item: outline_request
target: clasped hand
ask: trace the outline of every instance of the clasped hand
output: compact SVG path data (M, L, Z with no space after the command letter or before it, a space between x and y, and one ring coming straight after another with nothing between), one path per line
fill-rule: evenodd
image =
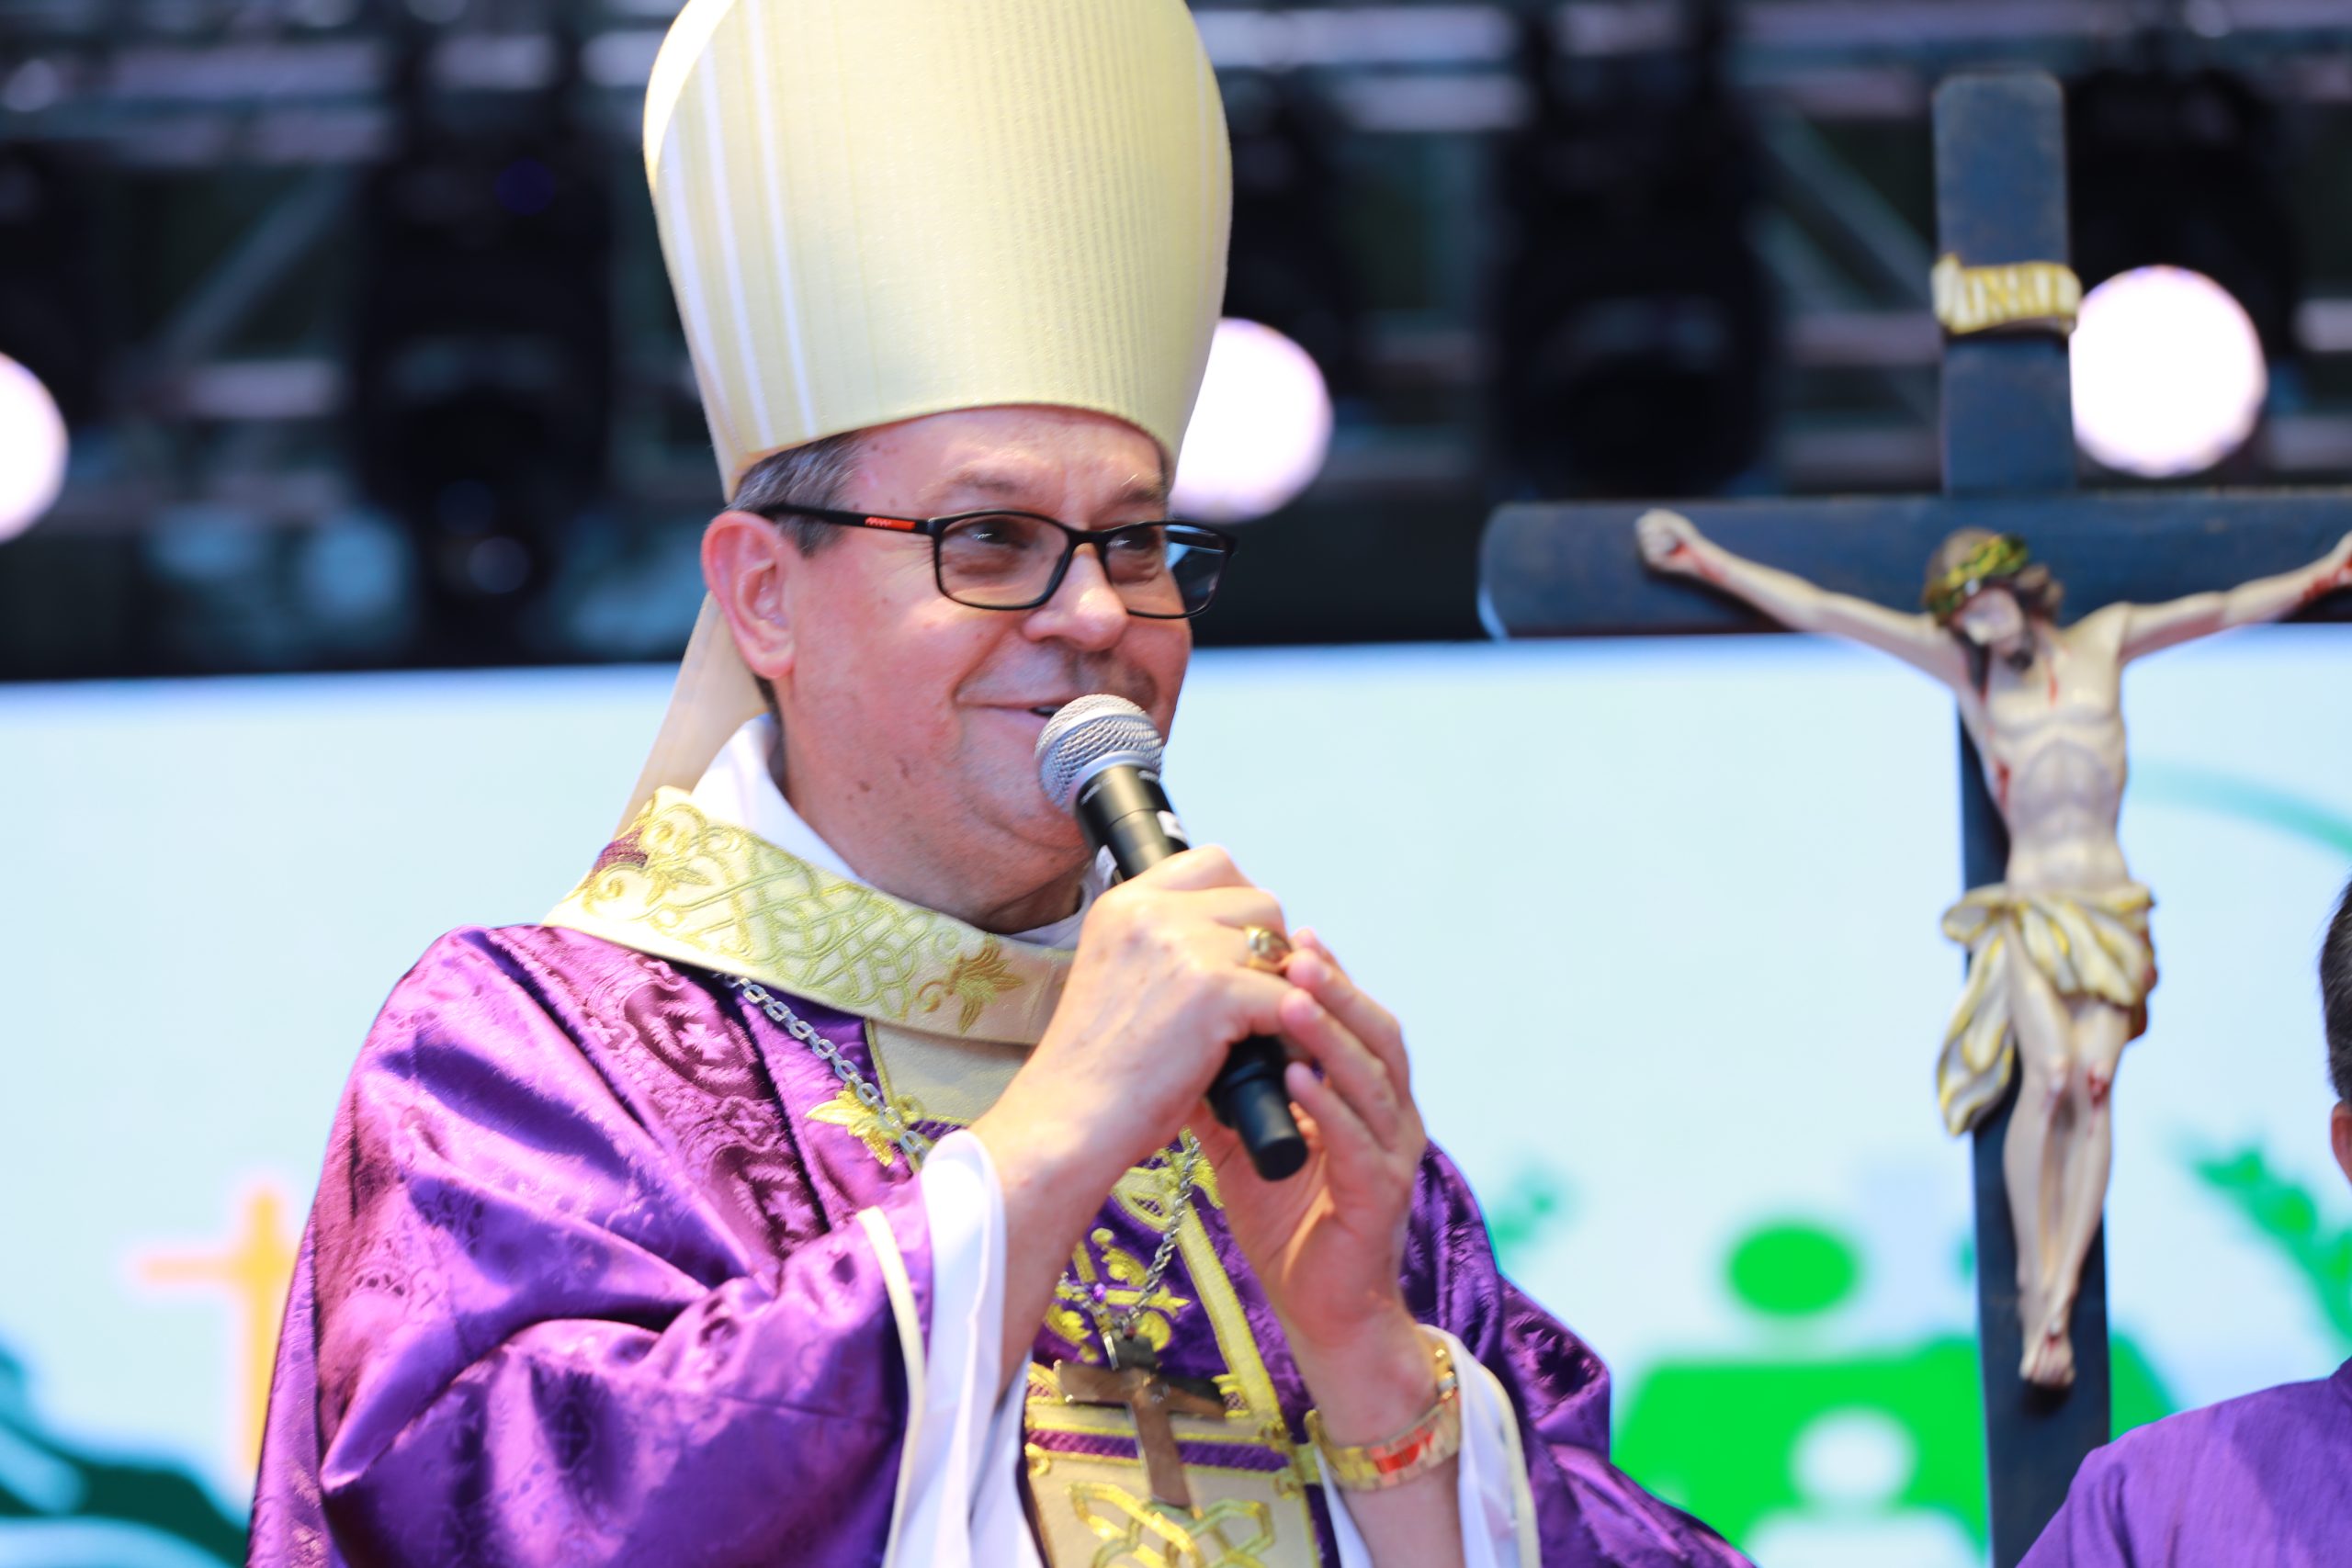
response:
M1220 848L1190 850L1102 894L1088 915L1062 999L1043 1040L997 1105L977 1124L1005 1176L1009 1208L1046 1213L1063 1201L1046 1228L1069 1239L1053 1258L1060 1261L1119 1177L1192 1125L1216 1170L1224 1212L1306 1367L1393 1353L1411 1331L1397 1283L1404 1239L1424 1139L1397 1021L1357 987L1320 941L1303 931L1280 975L1248 966L1248 928L1287 930L1278 900L1250 883ZM1254 1033L1279 1037L1294 1054L1285 1079L1311 1152L1306 1167L1287 1181L1260 1179L1233 1134L1216 1121L1202 1100L1233 1043Z

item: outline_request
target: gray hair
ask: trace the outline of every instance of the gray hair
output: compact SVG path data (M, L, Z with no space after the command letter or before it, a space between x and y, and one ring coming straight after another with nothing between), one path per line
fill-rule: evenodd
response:
M863 451L862 432L851 431L782 450L758 460L742 474L730 502L733 509L764 515L786 503L831 508L838 505ZM831 544L842 530L820 521L785 514L773 520L803 557L812 556ZM774 687L766 678L754 675L754 682L773 715L777 707Z
M854 430L774 453L757 461L742 475L731 502L733 509L764 514L786 503L832 508L839 504L863 450L862 433ZM825 523L785 514L775 521L803 556L813 556L838 537L840 530Z
M2319 964L2320 984L2330 1077L2339 1100L2352 1103L2352 886L2348 886L2324 940Z

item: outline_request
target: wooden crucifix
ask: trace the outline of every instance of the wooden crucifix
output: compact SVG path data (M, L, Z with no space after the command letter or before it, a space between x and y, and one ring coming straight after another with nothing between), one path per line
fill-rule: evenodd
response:
M1054 1369L1057 1384L1066 1403L1126 1407L1136 1427L1138 1451L1154 1501L1182 1509L1193 1506L1170 1416L1179 1414L1223 1418L1227 1410L1214 1381L1163 1375L1155 1351L1148 1342L1132 1335L1104 1334L1107 1366L1099 1368L1079 1361L1058 1360Z
M2123 738L2109 676L2131 654L2256 618L2352 618L2344 558L2352 491L2077 493L2064 317L2070 311L2062 95L2044 73L1958 74L1939 87L1934 107L1940 290L1952 304L1942 374L1944 491L1939 497L1690 502L1665 513L1638 503L1513 504L1497 513L1483 541L1482 595L1490 626L1507 637L1672 635L1777 629L1757 609L1859 638L1949 679L1961 696L1963 889L1996 889L2018 870L2009 831L2031 808L2012 798L1998 700L2029 679L2048 681L2048 707L2082 706L2073 744L2109 749L2120 803ZM2054 1323L2029 1324L2045 1306L2020 1291L2020 1255L2004 1165L2017 1100L2017 1072L1961 1087L1973 1134L1980 1360L1987 1440L1994 1564L2011 1568L2053 1514L2084 1456L2111 1435L2104 1257L2093 1206ZM2107 1007L2130 1014L2135 934L2142 914L2113 886L2111 907L2072 909L2113 961ZM2054 601L2020 577L2039 568L2064 583L2071 622L2061 630ZM1977 900L1976 914L2015 926L2061 912L1991 908ZM1978 599L2017 625L1956 626ZM2009 331L1961 333L1972 314L2012 317ZM1992 777L1974 738L1992 740Z

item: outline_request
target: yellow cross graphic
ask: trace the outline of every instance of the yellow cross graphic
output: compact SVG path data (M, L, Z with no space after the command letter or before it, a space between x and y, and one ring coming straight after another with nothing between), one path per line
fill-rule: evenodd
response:
M271 1374L287 1292L297 1256L297 1241L288 1230L284 1195L272 1184L259 1183L245 1193L235 1234L222 1251L151 1254L136 1260L140 1279L159 1286L213 1286L229 1295L236 1318L233 1331L235 1387L243 1392L237 1428L242 1458L248 1463L258 1460Z

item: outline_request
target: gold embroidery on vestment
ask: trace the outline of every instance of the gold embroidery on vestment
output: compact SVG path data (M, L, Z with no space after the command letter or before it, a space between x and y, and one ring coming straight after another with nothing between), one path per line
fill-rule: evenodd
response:
M1204 1512L1222 1506L1221 1527L1252 1508L1262 1511L1267 1541L1252 1546L1238 1530L1195 1534L1193 1557L1182 1555L1175 1542L1144 1526L1129 1544L1126 1513L1110 1507L1104 1487L1133 1499L1144 1496L1141 1461L1046 1447L1057 1433L1135 1439L1134 1417L1123 1409L1065 1404L1049 1369L1031 1363L1024 1426L1046 1440L1031 1444L1050 1454L1051 1479L1035 1485L1046 1559L1056 1568L1084 1568L1094 1562L1195 1568L1204 1562L1232 1568L1312 1568L1320 1558L1306 1492L1320 1482L1310 1449L1293 1442L1244 1308L1196 1209L1177 1230L1180 1253L1195 1301L1150 1303L1173 1319L1174 1338L1184 1341L1209 1325L1227 1369L1214 1380L1229 1411L1226 1420L1182 1415L1170 1418L1186 1455L1186 1482ZM1131 1168L1114 1193L1113 1201L1142 1224L1158 1226L1172 1192L1162 1167ZM1091 1321L1073 1316L1051 1326L1083 1354L1091 1342ZM1254 1450L1280 1455L1280 1469L1219 1462L1209 1455L1229 1453L1239 1461ZM1078 1499L1087 1488L1095 1501L1086 1530L1078 1529ZM1095 1523L1118 1520L1116 1537L1097 1534Z
M1084 1360L1100 1361L1101 1354L1088 1304L1098 1283L1104 1288L1101 1304L1116 1318L1131 1309L1136 1311L1133 1332L1158 1351L1166 1349L1173 1335L1173 1322L1193 1302L1170 1291L1164 1281L1147 1298L1140 1290L1148 1271L1146 1260L1115 1244L1114 1232L1098 1227L1072 1252L1072 1269L1057 1282L1055 1302L1048 1306L1046 1324L1056 1334L1077 1348Z
M1239 1499L1224 1499L1189 1513L1155 1501L1145 1501L1110 1483L1084 1483L1070 1487L1070 1501L1080 1517L1104 1544L1092 1560L1092 1568L1265 1568L1257 1554L1272 1546L1275 1538L1271 1510L1262 1503ZM1252 1532L1238 1544L1227 1533L1238 1525Z
M1023 981L1012 972L1004 958L1001 942L991 938L978 952L956 957L947 976L926 981L915 993L927 1012L934 1012L951 997L959 1002L957 1032L968 1032L988 1003L997 997L1020 989Z
M858 1097L852 1088L844 1083L833 1100L810 1109L806 1115L812 1121L840 1126L860 1140L885 1168L895 1168L900 1151L879 1114ZM921 1108L911 1097L900 1096L891 1103L902 1122L910 1124L922 1119Z
M1070 957L1064 952L1012 942L825 872L742 829L708 818L684 791L662 788L545 923L576 929L646 953L740 976L847 1013L900 1022L921 1016L928 1029L976 1039L1034 1044L1052 1014Z

